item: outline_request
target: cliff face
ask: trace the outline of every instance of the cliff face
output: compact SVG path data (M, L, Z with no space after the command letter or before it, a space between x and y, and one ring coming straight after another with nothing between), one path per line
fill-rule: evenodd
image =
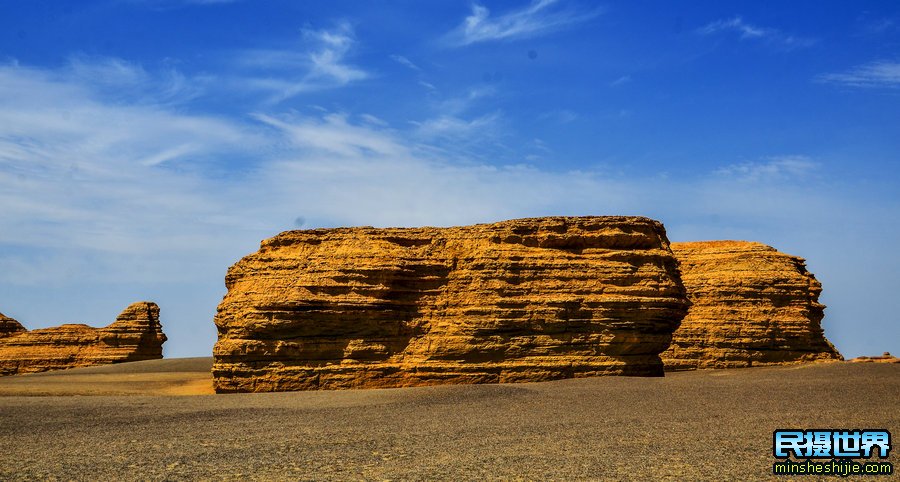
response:
M16 321L6 317L0 318L0 375L9 375L131 361L137 361L162 358L162 345L166 340L159 321L159 308L154 302L139 302L131 305L118 316L115 322L103 328L94 328L81 324L67 324L57 327L27 331ZM4 336L4 326L8 327Z
M738 241L711 241L705 242L672 243L671 247L680 264L681 277L692 304L680 327L675 331L670 348L661 354L667 370L743 367L823 360L842 360L841 356L824 336L820 323L824 315L825 306L817 302L822 286L807 270L803 259L785 254L761 243Z
M528 219L453 228L342 228L286 232L262 242L261 249L230 267L225 281L228 291L214 318L220 335L214 350L213 381L218 392L393 387L446 383L479 383L533 381L597 375L663 375L659 353L666 348L688 305L662 224L641 217L555 217Z

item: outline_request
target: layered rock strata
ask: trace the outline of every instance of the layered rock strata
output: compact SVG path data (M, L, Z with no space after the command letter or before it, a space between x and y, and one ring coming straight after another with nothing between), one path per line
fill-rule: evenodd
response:
M806 268L804 259L782 253L769 246L754 242L736 241L710 241L704 242L672 243L671 249L679 261L681 276L691 304L688 314L674 334L671 346L661 355L667 370L706 368L727 368L842 359L841 355L825 337L820 324L826 307L818 302L821 285Z
M0 338L14 335L22 332L27 331L25 327L21 325L18 321L12 318L8 317L1 313L0 314Z
M227 292L214 318L220 335L214 349L213 381L218 392L234 392L390 387L452 383L484 383L533 381L601 375L663 375L660 357L688 306L662 223L641 217L549 217L449 228L340 228L286 232L262 242L260 250L230 267L226 279Z
M166 339L159 321L159 306L150 302L139 302L131 305L120 314L114 323L102 328L93 328L83 324L66 324L56 327L28 331L14 319L0 315L0 375L9 375L105 364L162 358L162 346Z
M885 352L880 356L862 356L851 359L850 362L859 363L900 363L900 358L894 356L889 352Z

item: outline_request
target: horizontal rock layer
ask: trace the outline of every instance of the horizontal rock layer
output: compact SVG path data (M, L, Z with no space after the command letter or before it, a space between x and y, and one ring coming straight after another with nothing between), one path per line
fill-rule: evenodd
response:
M704 242L672 243L671 249L679 261L681 276L691 304L687 315L674 335L670 348L661 355L667 370L706 368L726 368L843 359L834 347L824 336L820 323L824 315L825 306L817 302L822 286L807 269L802 258L785 254L760 243L740 241L710 241Z
M0 338L11 336L15 334L27 331L25 327L21 325L18 321L12 318L6 316L0 313Z
M28 331L13 319L0 315L0 375L10 375L106 364L162 358L162 345L166 340L159 321L159 306L150 302L139 302L131 305L119 315L114 323L102 328L93 328L83 324L66 324L56 327Z
M884 352L881 356L862 356L851 359L850 362L859 363L900 363L900 358L896 357L892 355L888 352Z
M226 278L227 292L214 318L220 335L214 349L213 381L218 392L392 387L448 383L477 383L531 381L598 375L663 375L659 353L668 347L672 333L686 312L687 302L662 224L641 217L550 217L450 228L349 228L290 231L264 241L257 253L247 256L230 268Z

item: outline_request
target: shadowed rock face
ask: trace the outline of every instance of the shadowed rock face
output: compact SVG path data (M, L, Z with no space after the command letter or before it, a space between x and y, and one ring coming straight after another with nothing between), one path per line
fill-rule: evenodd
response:
M661 354L667 370L744 367L825 360L842 360L841 355L825 337L820 324L826 307L818 302L821 285L807 270L804 259L779 252L773 248L759 243L740 241L711 241L705 242L672 243L671 247L680 264L681 277L692 304L680 327L675 331L670 348Z
M225 392L391 387L449 383L482 383L532 381L599 375L663 375L659 353L666 348L688 305L662 224L642 217L551 217L451 228L343 228L285 232L263 242L259 251L244 258L229 269L226 279L227 292L215 318L219 333L213 369L216 391Z
M19 322L0 313L0 338L2 338L26 331L26 328L22 326Z
M13 319L0 315L0 375L9 375L105 364L156 359L162 358L162 345L166 340L159 321L159 306L150 302L139 302L131 305L118 316L115 322L103 328L94 328L81 324L67 324L56 327L28 331Z

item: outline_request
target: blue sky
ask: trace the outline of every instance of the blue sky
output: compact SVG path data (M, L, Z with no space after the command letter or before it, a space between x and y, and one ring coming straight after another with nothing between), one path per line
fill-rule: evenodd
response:
M327 2L178 0L83 1L79 2L0 1L0 311L32 328L72 322L106 325L130 302L148 298L161 304L168 356L207 356L216 338L212 318L223 293L225 268L257 249L260 240L297 227L455 225L541 215L643 214L665 222L671 240L752 239L805 258L824 286L825 332L846 357L900 351L900 257L895 246L900 235L900 6L894 2L698 2L472 1Z

